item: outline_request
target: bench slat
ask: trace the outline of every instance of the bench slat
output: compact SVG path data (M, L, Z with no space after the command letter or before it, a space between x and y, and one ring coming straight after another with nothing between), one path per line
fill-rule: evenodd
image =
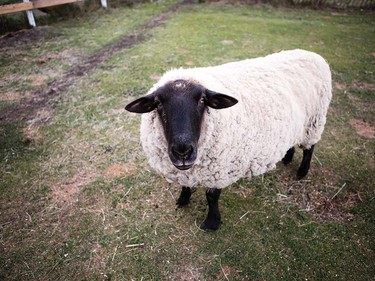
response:
M81 0L36 0L36 1L24 3L19 3L4 5L0 6L0 15L3 14L13 13L17 12L30 10L35 9L52 6L56 6L58 5L76 2L83 1Z
M33 9L33 4L32 2L29 2L25 3L19 3L4 5L0 6L0 15L3 14L13 13Z

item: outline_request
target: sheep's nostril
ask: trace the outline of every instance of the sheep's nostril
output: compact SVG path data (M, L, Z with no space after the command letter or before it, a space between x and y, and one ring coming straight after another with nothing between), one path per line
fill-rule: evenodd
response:
M185 159L189 158L191 155L193 151L193 146L191 145L176 145L178 146L173 146L172 149L173 153L180 158Z
M197 153L196 152L196 145L192 142L174 142L169 148L169 156L172 163L177 169L182 170L187 170L191 168L195 162Z

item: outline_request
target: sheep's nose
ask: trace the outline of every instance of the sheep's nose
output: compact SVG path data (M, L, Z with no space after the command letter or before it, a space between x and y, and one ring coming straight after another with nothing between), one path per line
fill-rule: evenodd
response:
M193 165L196 159L197 155L197 150L196 145L194 142L184 141L176 141L170 145L168 150L169 152L169 157L173 165L177 168L181 170L185 170L190 169Z
M192 155L193 151L193 146L189 144L178 144L172 146L172 151L175 155L177 157L181 159L187 159Z

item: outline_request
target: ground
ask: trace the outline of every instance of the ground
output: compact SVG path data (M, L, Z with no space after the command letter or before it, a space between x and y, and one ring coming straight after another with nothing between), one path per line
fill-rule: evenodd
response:
M250 6L165 1L98 12L83 18L8 34L0 39L0 152L1 156L0 203L0 278L6 280L50 279L99 280L369 280L374 276L374 200L375 196L374 125L374 20L372 15ZM123 109L126 103L145 93L164 71L172 67L212 65L294 48L303 48L320 53L330 63L333 74L333 98L324 135L315 152L310 173L304 180L297 181L294 176L302 155L299 150L294 161L286 167L280 164L275 171L248 181L242 180L224 190L220 203L224 225L215 233L207 234L198 229L207 212L203 189L198 189L188 207L176 210L175 203L180 187L169 184L150 169L139 142L139 116L127 113Z

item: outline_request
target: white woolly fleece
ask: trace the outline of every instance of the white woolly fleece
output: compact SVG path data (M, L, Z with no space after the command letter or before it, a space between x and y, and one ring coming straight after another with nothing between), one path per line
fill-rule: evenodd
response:
M199 185L209 188L223 188L244 177L250 178L275 168L277 163L284 157L287 150L296 145L309 148L320 140L326 120L326 116L331 97L331 73L328 65L322 57L314 53L302 50L281 51L282 52L259 58L240 61L212 67L185 69L175 69L168 72L150 89L149 94L168 82L181 79L198 83L210 90L235 97L240 102L232 107L218 110L208 108L204 117L198 147L197 159L192 169L181 171L174 167L169 158L167 144L160 121L155 111L143 115L141 126L141 141L152 168L164 176L170 182L178 183L183 186L193 187Z

